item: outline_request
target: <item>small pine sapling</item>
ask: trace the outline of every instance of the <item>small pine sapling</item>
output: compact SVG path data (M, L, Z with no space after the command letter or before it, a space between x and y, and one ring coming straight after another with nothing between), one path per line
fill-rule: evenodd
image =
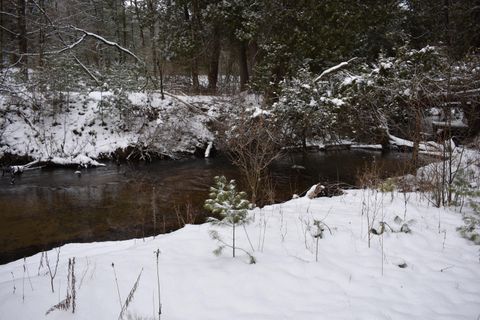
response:
M213 239L219 241L221 244L219 248L214 252L219 255L225 246L232 248L233 257L235 257L236 243L236 226L248 223L247 211L250 206L250 202L246 198L247 196L245 192L238 192L236 189L236 185L234 180L227 182L226 176L216 176L214 179L214 185L210 189L210 198L205 201L205 208L213 213L218 215L221 218L210 218L209 221L217 225L226 225L232 227L232 245L227 244L221 240L216 232L210 233Z

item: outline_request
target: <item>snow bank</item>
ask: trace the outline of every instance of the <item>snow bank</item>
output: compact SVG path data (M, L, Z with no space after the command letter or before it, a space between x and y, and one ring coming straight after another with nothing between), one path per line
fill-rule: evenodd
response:
M214 139L207 125L210 116L197 109L192 110L180 100L188 100L188 103L200 103L208 106L217 104L212 97L191 97L179 99L175 97L166 97L163 101L159 93L125 93L116 95L112 92L91 92L87 94L73 93L63 93L64 103L54 115L51 110L33 111L27 108L15 113L7 113L8 120L4 131L0 136L1 154L28 155L35 159L52 162L57 164L100 165L95 159L103 155L108 155L119 149L141 145L170 156L177 154L194 153L195 149ZM10 108L3 99L0 104L0 109ZM149 119L157 114L159 118ZM128 112L123 109L129 107Z
M434 162L422 167L417 170L417 177L421 181L438 182L442 177L443 170L445 170L446 174L449 175L449 166L451 169L452 177L456 177L460 174L465 176L468 180L471 183L480 185L480 152L476 150L472 149L451 146L453 149L451 155L451 162L450 166L447 159L445 165L443 161ZM445 181L448 181L448 176Z
M461 216L453 211L433 208L417 194L407 194L411 200L405 206L403 195L377 193L371 190L351 190L341 197L309 199L305 197L250 212L253 222L246 227L253 246L257 264L250 265L246 256L231 257L228 250L218 257L211 254L217 244L207 234L214 227L226 241L230 241L231 230L206 224L186 227L173 233L145 239L84 244L68 244L61 248L58 273L54 281L55 293L51 292L45 262L40 266L40 254L28 258L21 260L0 266L0 307L2 319L116 319L121 311L112 263L115 268L121 299L126 298L142 268L143 272L128 313L135 319L153 319L158 306L156 271L154 250L160 249L159 271L161 287L162 319L385 319L476 319L480 313L480 271L478 247L459 236L455 228L462 224ZM65 297L67 278L67 260L76 256L77 309L74 316L68 311L55 311L45 317L45 311ZM379 230L379 222L384 221L392 228L380 236L373 234L369 249L367 235L367 211L370 220L375 220L373 227ZM316 245L314 219L323 221L330 228L318 242L318 263L315 259ZM247 250L251 250L244 232L239 228L237 245ZM398 232L407 220L411 233ZM51 265L55 260L55 249L48 253Z

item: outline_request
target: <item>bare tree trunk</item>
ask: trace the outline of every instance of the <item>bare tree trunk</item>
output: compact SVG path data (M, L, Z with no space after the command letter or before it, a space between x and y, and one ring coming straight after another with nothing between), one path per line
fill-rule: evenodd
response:
M124 48L127 48L127 20L126 9L126 5L125 0L121 0L122 12L122 17L123 39L122 38L123 42L122 43Z
M198 63L197 59L195 56L192 60L191 67L191 75L192 79L193 91L196 93L198 93L200 88L199 80Z
M99 17L97 24L96 22L97 31L96 29L97 34L101 34L102 33L101 29L102 30L105 24L104 22L105 20L103 12L104 10L103 4L104 3L100 2L100 7L99 9L96 5L95 8L95 12L97 17ZM101 67L110 65L110 59L108 55L103 55L101 51L98 46L95 46L95 51L97 54L100 68Z
M472 43L474 47L480 47L480 0L476 0L474 5L472 9L472 15L474 23L477 26L476 31L474 35L473 41Z
M448 46L452 45L451 41L450 26L450 13L449 15L450 9L450 0L444 0L443 10L444 16L445 39L445 41Z
M42 17L41 20L42 20L39 27L38 47L39 47L38 65L41 66L45 65L44 64L44 59L45 39L45 32L43 26L45 25L44 21L46 17ZM44 9L44 0L40 0L38 5Z
M209 63L208 84L208 88L209 92L213 94L217 92L218 74L219 70L220 50L221 49L220 44L220 32L218 25L215 25L213 29L211 51L210 59Z
M142 48L145 48L145 38L143 29L142 20L140 15L140 11L138 5L138 0L134 0L134 4L136 16L137 16L137 20L139 24L140 37L141 37Z
M249 80L248 64L247 57L247 50L246 41L241 41L239 47L239 55L240 87L240 91L245 91L247 88L247 84Z
M115 34L116 42L118 43L122 43L122 22L121 15L119 12L119 2L123 2L123 0L113 0L112 6L113 15L113 19L115 23L116 31L115 29ZM125 58L125 56L123 52L119 52L118 58L117 62L118 60L120 63L124 62Z
M132 48L136 48L135 35L134 29L135 31L134 24L134 20L131 16L129 20L130 32L130 44ZM133 7L133 1L131 0L129 0L129 6L132 7Z
M27 56L22 54L27 53L28 47L27 37L26 18L26 0L17 0L17 9L18 41L18 53L20 61L20 65L25 79L28 80L28 60Z
M235 241L235 222L233 222L233 229L232 234L233 232L232 238L233 247L232 245L233 254L233 258L235 258L235 244L236 246Z
M421 128L422 114L420 110L420 106L416 106L415 109L415 125L413 139L412 163L412 167L417 167L419 155L419 146L421 138Z
M157 13L155 4L154 3L155 0L149 0L147 1L149 11L148 12L149 33L150 39L150 47L152 58L153 71L153 75L155 80L154 87L157 87L156 81L158 80L159 70L159 64L157 51L156 46L156 13Z
M196 45L198 44L198 33L200 30L200 11L199 7L198 0L193 0L192 3L191 31L192 38L192 42ZM199 65L198 53L194 52L192 56L191 67L192 80L194 92L198 92L200 87L199 80L199 73L198 69ZM188 14L188 7L186 11Z
M3 28L0 28L0 70L2 70L4 65L4 58L3 51L4 49L6 44L4 39L4 35ZM4 12L4 1L2 0L0 0L0 11L3 12ZM4 23L3 14L0 14L0 26L4 26Z

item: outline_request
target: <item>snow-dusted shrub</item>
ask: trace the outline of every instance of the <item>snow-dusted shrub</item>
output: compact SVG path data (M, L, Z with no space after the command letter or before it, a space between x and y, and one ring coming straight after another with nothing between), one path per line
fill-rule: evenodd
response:
M477 185L471 182L472 178L475 174L472 170L459 170L452 185L452 192L454 195L454 200L453 204L459 207L461 213L466 204L467 209L463 214L464 225L458 228L458 230L462 236L472 241L476 244L480 244L480 191Z
M231 245L225 242L216 231L212 230L210 231L210 235L213 239L218 241L220 245L214 252L216 255L220 254L225 247L231 247L233 257L235 257L236 243L236 226L245 224L249 222L247 211L251 203L246 198L246 192L237 192L235 180L227 181L226 176L216 176L214 179L214 184L210 189L210 198L205 201L205 208L215 214L219 216L219 218L215 218L211 217L209 220L212 224L224 226L224 225L232 227L232 243ZM256 262L255 261L252 255L243 249L238 248L248 254L252 263Z
M119 122L119 129L126 131L132 130L136 122L139 117L145 117L145 115L137 111L135 107L128 98L128 94L125 90L119 89L114 89L111 95L106 95L100 100L99 105L99 109L101 113L107 115L110 119L118 118Z
M458 230L462 236L474 242L475 244L480 245L480 199L479 201L480 194L480 190L475 190L477 191L472 191L472 195L469 199L469 206L473 209L469 212L464 213L463 217L464 225L458 228Z
M452 62L443 48L427 46L419 50L405 46L396 50L395 56L380 55L374 63L367 64L358 59L340 64L328 70L320 76L313 75L307 68L300 69L294 77L286 79L279 84L281 92L277 103L273 104L273 110L286 137L290 137L296 143L310 139L352 138L363 142L388 143L388 134L399 136L414 141L414 157L418 148L418 144L428 130L426 117L431 108L438 108L443 116L442 121L463 121L463 117L468 118L468 127L474 131L480 131L480 118L472 106L478 105L477 95L480 73L477 66L480 58L476 55L470 55L461 60ZM451 132L444 130L442 139L451 139Z
M231 113L227 118L222 129L223 132L220 137L229 156L234 165L238 167L250 194L252 203L271 200L274 192L269 183L268 166L276 159L280 156L281 152L279 140L279 131L270 113L257 107L251 108L243 106L238 106L236 113Z

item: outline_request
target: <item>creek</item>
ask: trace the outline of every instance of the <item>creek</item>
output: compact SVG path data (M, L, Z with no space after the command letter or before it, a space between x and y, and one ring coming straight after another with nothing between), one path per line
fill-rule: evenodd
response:
M149 163L109 163L104 167L82 169L79 176L72 168L46 168L27 172L17 177L14 184L10 184L10 177L5 176L0 179L0 265L66 243L140 238L177 229L185 222L203 223L206 214L203 205L214 176L223 174L229 179L241 179L239 172L224 156L206 159L160 160ZM404 153L353 150L348 151L338 151L289 154L275 161L271 167L271 180L275 190L275 202L289 200L293 194L305 192L311 185L320 182L340 182L357 187L357 175L374 163L381 177L404 174L410 154Z

